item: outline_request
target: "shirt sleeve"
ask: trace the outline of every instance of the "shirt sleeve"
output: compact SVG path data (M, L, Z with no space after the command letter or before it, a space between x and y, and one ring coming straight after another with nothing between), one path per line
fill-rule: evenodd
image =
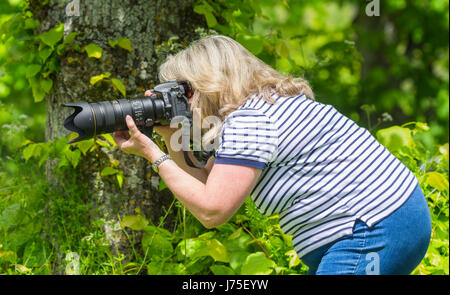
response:
M220 164L228 164L239 165L263 169L274 159L278 145L278 133L275 125L268 116L258 110L252 109L238 109L230 114L226 119L223 125L219 145L215 153L215 163Z

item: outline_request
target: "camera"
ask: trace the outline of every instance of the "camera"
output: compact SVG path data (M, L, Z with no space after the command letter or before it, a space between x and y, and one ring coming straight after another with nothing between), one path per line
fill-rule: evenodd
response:
M153 87L151 96L137 97L130 99L123 99L99 102L95 103L81 102L64 103L63 107L72 107L75 111L68 117L64 120L64 127L71 131L77 132L79 136L67 143L73 143L92 138L100 134L109 133L122 130L128 130L125 119L127 115L131 116L140 130L145 129L147 135L152 135L147 133L155 125L168 125L171 119L177 116L183 116L187 118L192 122L192 116L188 100L192 95L192 89L189 82L184 82L170 81Z
M188 99L192 96L193 92L192 88L189 82L170 81L155 86L151 91L151 96L136 97L131 99L123 99L99 102L95 103L81 102L63 103L63 107L70 107L74 108L74 112L64 120L64 127L69 130L78 133L78 137L67 143L73 143L92 138L98 135L128 129L125 119L127 115L131 116L139 129L150 138L152 138L153 125L166 125L170 124L171 119L177 116L183 116L188 119L192 127L192 116ZM197 165L192 162L185 150L184 153L185 161L189 166L197 168L202 168L205 164L211 153L203 152L200 156L200 164Z

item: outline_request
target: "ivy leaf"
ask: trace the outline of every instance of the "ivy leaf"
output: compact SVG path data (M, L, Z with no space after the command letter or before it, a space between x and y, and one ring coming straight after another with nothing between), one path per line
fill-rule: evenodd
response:
M26 77L29 78L36 76L40 71L41 69L41 65L35 64L29 64L31 65L27 66L26 73Z
M130 40L126 38L123 37L119 37L117 40L113 41L114 40L109 40L108 42L110 46L114 48L117 45L122 48L130 52L131 52L133 48L132 49L132 44Z
M99 75L93 76L90 78L90 84L93 85L94 85L99 82L106 78L109 78L111 74L112 73L107 72Z
M42 62L45 63L45 62L50 55L51 55L53 51L52 48L45 47L39 50L39 56Z
M91 43L82 48L84 52L85 50L89 58L90 57L99 59L101 58L103 49L97 45L93 43Z
M56 44L63 38L64 34L64 26L65 25L61 24L56 27L46 32L39 35L40 40L47 45L53 48L55 44Z
M120 171L117 169L115 169L111 167L106 167L101 171L101 175L102 177L116 174Z
M275 266L275 264L272 260L268 259L264 253L262 252L255 252L257 253L250 254L247 258L243 266L242 265L241 274L244 275L267 275L271 274Z
M125 87L122 82L118 79L112 78L111 81L114 88L114 89L119 90L124 97L126 97L126 91Z
M45 93L41 87L40 82L34 77L32 77L28 80L32 90L33 97L35 102L39 102L43 100L45 97Z
M83 153L81 154L86 155L87 151L94 145L94 139L92 138L88 140L84 140L77 143L76 144L78 148Z
M75 150L73 151L69 149L68 149L64 151L65 158L72 164L73 168L76 168L78 164L81 157L81 153L80 150Z
M121 224L122 227L128 227L134 230L143 230L148 224L149 223L147 219L140 215L128 215L130 216L126 216L122 219Z
M42 90L46 93L50 92L51 89L53 85L53 80L51 79L42 79L44 78L40 79L40 85Z

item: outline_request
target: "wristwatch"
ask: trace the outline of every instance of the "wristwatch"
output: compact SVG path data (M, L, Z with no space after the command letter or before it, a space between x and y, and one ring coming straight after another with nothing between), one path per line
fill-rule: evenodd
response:
M163 162L168 159L172 159L171 158L169 154L165 154L156 161L152 164L152 168L158 173L159 173L158 166Z

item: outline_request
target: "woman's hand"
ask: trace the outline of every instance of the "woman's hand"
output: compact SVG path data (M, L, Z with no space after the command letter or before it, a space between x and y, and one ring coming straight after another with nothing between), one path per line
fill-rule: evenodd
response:
M140 132L131 116L127 115L126 117L126 121L129 131L118 131L114 132L114 139L117 144L122 151L126 153L131 154L137 155L148 159L150 162L154 163L158 158L164 154L154 142L144 134Z

